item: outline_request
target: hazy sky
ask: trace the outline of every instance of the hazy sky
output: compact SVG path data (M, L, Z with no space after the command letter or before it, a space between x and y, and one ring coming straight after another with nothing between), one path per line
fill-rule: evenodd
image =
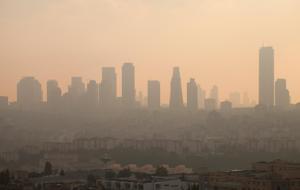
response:
M186 83L190 77L194 77L201 86L208 90L215 84L220 88L221 99L226 99L231 91L248 92L251 99L257 99L258 67L258 48L264 44L273 46L276 54L276 78L282 77L287 79L293 102L300 101L300 0L294 0L0 0L0 95L10 96L10 100L15 100L16 83L23 76L34 76L41 81L44 87L47 79L58 79L64 91L72 76L82 76L85 81L92 79L99 81L101 66L116 66L118 74L118 83L120 84L122 62L134 62L136 69L137 91L142 90L146 95L147 79L156 79L161 81L163 102L167 102L169 95L169 85L173 66L179 66L181 70L184 94L186 94Z

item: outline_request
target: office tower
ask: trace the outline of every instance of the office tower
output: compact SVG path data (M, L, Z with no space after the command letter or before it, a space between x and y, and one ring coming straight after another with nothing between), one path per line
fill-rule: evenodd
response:
M182 89L181 84L181 80L179 67L174 67L173 70L173 75L171 81L171 85L170 102L169 107L172 109L180 109L184 107L183 100Z
M250 106L250 99L247 92L245 92L243 96L243 106L246 107Z
M274 51L272 47L262 47L259 52L259 104L264 106L271 107L274 105Z
M217 110L217 106L216 99L212 98L205 99L205 103L204 101L205 106L205 110L208 111L213 111Z
M137 102L139 105L140 106L144 105L143 104L143 97L144 99L142 91L139 91L137 97Z
M210 93L210 97L211 99L215 99L216 105L217 109L218 108L219 102L219 91L217 86L215 85L214 85L211 90Z
M40 82L33 77L24 77L18 82L17 87L17 103L20 109L25 110L33 110L38 109L41 105L43 99L42 98L42 91Z
M198 87L198 106L200 109L204 109L205 108L204 104L206 97L206 93L204 89L203 90L199 84Z
M159 109L160 107L160 82L155 80L152 80L148 81L148 108L151 109Z
M224 101L220 103L220 111L226 113L226 112L230 112L232 109L232 103L229 101Z
M72 77L71 81L71 85L69 86L68 91L69 94L72 98L77 99L81 97L82 97L82 96L85 92L85 85L82 81L82 78L80 77Z
M71 79L71 83L68 88L68 92L63 96L64 102L68 104L64 106L72 111L74 111L73 109L80 107L81 107L84 102L85 89L85 85L82 81L82 78L80 77L72 77Z
M131 63L124 63L122 67L122 98L123 104L125 108L130 108L134 107L136 103L135 96L136 91L135 90L135 69L133 64Z
M9 102L8 101L8 97L6 96L0 96L0 109L4 109L8 108Z
M98 105L98 98L99 96L98 91L99 93L98 88L99 86L95 80L90 80L88 84L87 83L86 98L85 96L86 100L86 106L91 109L92 108L96 108Z
M198 109L198 90L197 85L195 81L196 80L192 78L187 84L187 108L190 110L194 110L194 111Z
M234 93L230 93L229 97L229 101L232 103L232 107L236 108L241 106L241 100L240 93L238 92L232 92Z
M117 84L115 68L113 67L106 67L102 68L102 78L99 91L100 97L100 103L102 107L107 108L113 108L116 106L117 88Z
M278 107L285 108L289 106L290 104L290 96L289 91L286 86L286 80L284 79L277 79L277 80L275 84L275 105Z
M61 103L61 90L58 85L58 82L55 80L50 80L48 81L47 82L47 105L51 107L51 108L58 107Z

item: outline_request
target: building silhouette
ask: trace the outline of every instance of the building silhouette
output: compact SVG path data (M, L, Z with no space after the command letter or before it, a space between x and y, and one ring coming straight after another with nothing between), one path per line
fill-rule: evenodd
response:
M117 90L117 84L115 68L113 67L105 67L103 68L102 69L102 78L99 91L100 98L99 96L101 106L105 108L113 108L116 106Z
M4 109L8 108L9 104L9 101L7 96L0 96L0 109Z
M219 90L217 86L215 85L214 85L211 90L210 93L210 99L214 99L216 104L216 108L218 108L219 104Z
M139 107L142 107L146 105L145 102L145 98L142 91L139 91L137 97L136 98L136 102Z
M98 102L99 96L99 86L95 80L90 80L88 84L87 85L86 95L85 98L85 102L88 109L94 109L98 106L99 100Z
M59 106L60 106L61 102L62 95L61 88L59 86L57 81L55 80L48 80L47 83L47 104L51 109L56 108Z
M72 77L71 81L71 85L69 86L68 91L69 95L74 99L77 99L83 96L85 92L85 84L83 82L81 77Z
M220 111L224 113L227 113L231 111L232 109L232 103L229 101L224 101L220 103Z
M274 51L272 47L262 47L259 52L259 104L264 106L271 107L274 105Z
M232 103L232 107L237 108L241 106L241 96L239 92L234 92L230 93L229 97L229 101Z
M41 86L40 82L33 77L24 77L18 82L17 87L17 103L20 109L23 110L34 110L39 109L43 100L43 95Z
M63 99L66 107L67 108L71 111L73 111L74 108L79 109L84 103L85 88L85 84L83 82L81 77L72 77L71 79L71 83L68 87L68 91L65 95L64 93Z
M181 81L180 72L179 67L174 67L173 69L173 73L171 81L171 85L170 102L169 107L172 109L180 109L184 107L183 100L182 90Z
M156 80L152 80L148 81L148 108L151 109L159 109L160 107L161 102L160 101L160 82Z
M285 108L289 106L290 104L290 96L289 91L286 86L286 80L284 79L277 79L277 80L275 84L275 105L278 107Z
M134 107L136 103L135 96L136 92L135 87L135 69L133 64L131 63L124 63L122 67L122 102L124 107L126 108L130 108Z
M197 85L195 81L195 79L191 78L189 82L187 84L187 107L189 110L193 110L194 111L198 109L198 90Z
M198 87L198 105L199 109L204 109L205 107L204 103L206 98L206 91L204 89L203 90L199 84Z
M247 92L246 91L243 95L243 106L246 107L250 106L250 99Z
M216 111L217 110L217 106L216 99L212 98L209 98L205 99L205 103L204 101L205 106L205 110L208 111Z

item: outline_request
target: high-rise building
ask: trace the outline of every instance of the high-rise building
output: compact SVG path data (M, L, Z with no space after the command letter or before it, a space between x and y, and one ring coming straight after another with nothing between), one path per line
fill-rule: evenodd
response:
M52 108L54 108L60 105L61 103L61 92L62 94L60 87L59 89L58 82L55 80L48 80L47 83L47 105L51 107Z
M151 109L159 109L160 107L160 82L155 80L152 80L148 81L148 108Z
M205 110L208 111L216 111L217 110L217 106L216 99L212 98L208 98L207 100L206 98L204 104L205 102Z
M215 99L217 109L219 105L219 90L217 86L215 85L214 85L211 90L210 93L210 97L211 99Z
M115 68L113 67L106 67L102 68L102 78L100 86L99 95L100 93L100 100L101 106L103 106L105 108L112 108L116 106L117 88L117 84Z
M206 98L206 91L204 89L203 90L199 84L198 87L198 106L200 109L204 109L205 107L204 103Z
M40 108L41 104L43 100L42 95L42 90L40 82L33 77L24 77L18 82L17 87L17 103L20 109L25 110L34 110Z
M0 96L0 109L4 109L8 108L9 102L8 101L8 97L6 96Z
M230 93L229 97L229 101L232 103L232 107L236 108L241 106L241 100L240 93L238 92L232 92L234 93Z
M138 94L137 99L136 97L137 100L137 104L140 106L138 107L143 107L145 105L144 102L144 96L142 91L139 91Z
M71 80L71 84L70 86L69 84L68 91L63 97L64 101L64 103L66 103L65 107L71 110L75 109L76 108L81 107L84 103L85 88L85 84L83 82L81 77L72 77Z
M173 73L171 81L171 88L170 99L170 103L169 105L171 109L180 109L184 107L183 100L182 90L181 81L180 72L179 67L174 67L173 69Z
M259 52L259 104L264 106L271 107L274 105L274 51L272 47L262 47Z
M122 67L122 101L125 108L131 108L135 106L136 102L135 97L136 93L135 86L135 69L133 64L131 63L124 63Z
M243 106L246 107L250 106L250 99L247 92L246 91L243 95Z
M290 104L290 96L289 91L286 86L286 80L284 79L277 79L277 80L275 84L275 105L278 107L285 108L289 106Z
M224 101L220 103L220 111L224 113L230 112L232 109L232 103L229 101Z
M76 99L82 97L83 94L84 96L85 90L85 84L83 82L81 77L72 77L71 81L71 85L69 86L68 91L69 95L73 98L71 99Z
M190 110L194 110L194 111L198 109L198 90L197 85L195 81L196 80L192 78L187 84L187 108Z
M95 80L90 80L88 84L87 83L86 98L86 105L89 109L94 108L96 108L98 105L99 92L98 88L99 86Z

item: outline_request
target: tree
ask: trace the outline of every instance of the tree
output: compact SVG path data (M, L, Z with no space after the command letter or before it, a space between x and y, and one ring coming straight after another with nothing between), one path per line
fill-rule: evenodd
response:
M44 175L46 175L47 176L52 174L53 173L52 169L52 165L48 160L45 164L44 171Z
M2 171L0 174L0 185L2 185L7 186L10 182L11 178L10 180L10 175L9 170L4 170L6 171Z
M158 166L156 169L155 175L158 176L167 176L168 175L168 171L165 167L161 166Z
M97 180L95 176L93 174L89 174L87 177L87 181L89 185L96 185L96 180Z

